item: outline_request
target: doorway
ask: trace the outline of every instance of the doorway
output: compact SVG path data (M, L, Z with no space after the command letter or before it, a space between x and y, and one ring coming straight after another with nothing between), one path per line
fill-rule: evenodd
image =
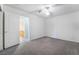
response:
M20 43L25 42L31 41L30 40L30 31L29 22L29 18L28 17L20 16L20 24L19 31L19 35Z

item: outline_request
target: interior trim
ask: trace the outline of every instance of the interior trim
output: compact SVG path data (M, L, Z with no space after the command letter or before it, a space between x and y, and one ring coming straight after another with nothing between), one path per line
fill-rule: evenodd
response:
M3 11L3 51L5 48L5 13Z

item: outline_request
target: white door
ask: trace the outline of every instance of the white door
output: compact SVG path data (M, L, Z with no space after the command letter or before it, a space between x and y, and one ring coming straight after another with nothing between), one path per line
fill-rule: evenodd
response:
M4 13L0 12L0 50L4 49L3 48L3 14Z
M7 48L13 46L17 44L19 44L19 16L13 13L7 12L5 12L5 48Z

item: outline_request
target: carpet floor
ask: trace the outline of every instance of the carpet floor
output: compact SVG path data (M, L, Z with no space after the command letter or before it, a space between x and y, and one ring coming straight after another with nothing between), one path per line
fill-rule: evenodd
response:
M79 55L79 43L78 43L67 41L62 40L53 38L44 37L42 38L38 38L40 39L33 40L29 42L24 42L17 46L13 48L13 47L9 49L3 50L5 51L0 52L1 56L2 54L5 55Z

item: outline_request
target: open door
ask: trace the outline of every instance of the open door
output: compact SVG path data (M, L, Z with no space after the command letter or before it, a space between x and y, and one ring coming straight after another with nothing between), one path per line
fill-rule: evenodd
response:
M19 15L9 12L5 12L5 48L6 48L19 44Z
M29 18L28 17L20 16L20 22L19 31L20 37L19 35L20 41L21 42L25 42L30 41L30 33L29 22Z

